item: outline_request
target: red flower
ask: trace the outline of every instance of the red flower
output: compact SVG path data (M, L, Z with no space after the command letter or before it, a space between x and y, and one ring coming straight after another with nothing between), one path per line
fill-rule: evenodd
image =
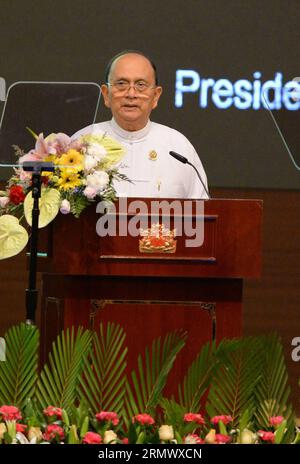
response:
M43 435L44 440L49 441L56 439L61 440L64 438L64 432L63 428L55 424L51 424L47 426L44 434Z
M218 416L214 416L212 419L211 417L211 423L215 425L218 425L219 422L223 422L224 425L226 425L233 420L231 416L227 415L222 415Z
M84 435L83 439L83 443L88 444L100 444L102 443L102 439L100 435L96 433L92 432L88 432Z
M19 432L24 434L27 428L27 425L25 424L16 423L16 432Z
M274 433L269 431L260 430L259 429L258 434L263 441L268 441L272 443L274 443L275 439L275 435Z
M129 444L129 439L125 437L125 438L122 439L122 443L125 444Z
M26 195L25 194L22 186L18 185L14 185L10 187L9 194L10 201L16 205L17 205L23 202L25 198Z
M231 441L231 437L227 435L221 434L216 434L215 439L216 443L221 444L225 444Z
M111 421L114 426L118 425L119 421L119 419L117 413L113 412L101 411L101 412L96 414L96 418L99 422L104 421L108 422Z
M137 422L142 425L150 425L154 424L155 421L154 420L150 415L143 413L145 414L139 414L133 417L132 420L133 424L135 422Z
M52 406L48 406L47 408L43 410L44 415L48 417L51 417L56 416L57 418L58 419L62 419L62 409L57 407Z
M9 420L21 420L22 418L21 414L18 408L14 406L9 406L3 405L5 406L0 407L0 414L1 414L4 421Z
M184 415L184 421L187 422L194 422L200 425L201 425L205 423L205 421L201 414L188 413Z

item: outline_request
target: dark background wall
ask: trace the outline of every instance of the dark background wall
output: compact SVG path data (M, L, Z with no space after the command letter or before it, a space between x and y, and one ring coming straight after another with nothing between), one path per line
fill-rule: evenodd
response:
M291 360L292 339L300 335L299 303L300 297L299 247L300 215L300 175L291 162L268 111L264 109L239 110L233 107L221 110L211 104L205 109L199 108L197 94L185 95L183 109L174 106L176 69L194 69L201 77L226 78L234 82L240 79L254 80L253 73L259 71L263 82L274 77L276 72L282 72L284 83L299 75L299 32L300 6L298 0L252 0L248 1L198 0L157 0L147 1L57 0L0 0L0 76L5 78L7 85L23 80L60 81L102 81L105 64L113 54L127 48L139 49L149 54L157 64L164 94L152 119L176 128L185 134L195 146L202 159L214 196L262 198L264 202L264 243L263 247L264 267L262 280L247 283L245 288L244 333L251 334L278 331L283 338L293 389L294 402L298 407L299 389L296 382L300 376L300 364ZM0 263L0 337L11 324L24 319L23 289L26 283L25 258L21 256ZM97 119L102 120L110 116L102 104ZM299 110L292 113L294 123L299 120Z

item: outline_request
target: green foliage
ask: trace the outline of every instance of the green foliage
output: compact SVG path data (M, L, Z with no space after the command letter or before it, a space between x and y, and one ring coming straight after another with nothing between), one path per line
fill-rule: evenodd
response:
M93 341L93 346L89 357L84 360L84 376L80 378L79 395L80 400L84 400L94 414L102 410L107 411L113 411L120 414L124 404L125 386L126 379L125 374L127 349L123 346L125 338L124 330L118 325L108 323L105 333L104 325L100 324L99 333L94 332Z
M77 218L79 217L81 213L90 203L90 201L85 197L86 196L73 194L73 195L66 196L70 203L71 214L72 213Z
M167 335L161 345L161 338L153 341L151 352L151 356L147 346L145 350L145 356L144 363L141 354L138 358L138 372L133 371L131 376L132 380L132 385L127 381L126 390L127 394L125 403L128 416L132 417L142 412L150 414L153 413L154 409L158 404L162 397L162 392L167 380L167 377L174 363L176 356L185 344L186 334L181 332L174 332Z
M36 327L22 323L18 326L14 326L5 334L6 350L6 362L0 362L0 404L14 405L22 409L25 406L27 399L34 396L36 384L38 376L38 361L39 333Z
M294 415L291 404L289 402L290 388L288 382L288 376L284 357L282 344L280 338L276 335L261 337L261 343L263 343L263 348L260 353L262 360L262 367L259 381L254 392L256 406L255 417L255 421L258 427L265 428L269 425L269 418L272 416L277 416L281 415L285 417L287 421L286 425L287 429L286 433L282 435L282 441L286 442L294 431Z
M178 394L180 404L185 407L186 411L199 411L203 397L210 385L213 372L218 367L218 360L215 356L215 344L206 343L202 348L200 352L188 370L184 378L182 385L179 385Z
M59 336L53 346L52 352L49 356L49 367L46 363L41 373L37 386L36 396L43 409L49 405L54 405L70 411L77 397L77 388L84 365L85 360L91 348L91 341L92 335L89 331L85 331L81 328L78 328L76 335L73 327L70 332L69 328Z
M216 355L218 362L218 368L214 373L206 407L208 413L211 417L217 415L230 415L233 419L233 428L238 427L239 421L247 409L250 417L252 416L255 408L254 395L254 390L260 378L262 370L262 363L261 354L263 346L260 338L249 337L237 340L224 340L218 348Z

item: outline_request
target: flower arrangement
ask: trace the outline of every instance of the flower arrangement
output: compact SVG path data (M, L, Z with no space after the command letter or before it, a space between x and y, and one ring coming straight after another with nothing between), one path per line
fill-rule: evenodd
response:
M281 343L276 336L223 340L218 347L210 343L204 346L188 370L178 390L178 397L166 398L163 393L167 378L175 359L185 342L185 333L175 332L167 335L163 342L155 340L150 350L146 348L145 355L146 363L139 355L138 370L129 378L125 375L127 349L123 346L125 335L122 328L113 324L100 325L99 333L73 329L62 333L54 344L47 364L38 372L38 348L39 333L36 327L21 324L9 330L5 336L6 344L6 361L0 363L0 444L11 443L122 444L247 444L300 443L300 432L295 425L295 416L288 399L289 390Z
M52 134L44 138L43 134L37 135L33 133L36 139L35 148L25 154L19 147L15 147L19 167L14 169L14 175L9 179L6 189L0 192L0 259L12 256L22 250L27 243L28 237L26 230L22 228L16 218L25 218L30 227L32 221L31 214L33 202L31 189L32 185L32 173L24 170L21 165L26 162L37 162L54 163L54 172L42 171L42 185L41 189L39 227L44 227L52 221L59 211L63 214L73 213L77 218L90 203L100 199L110 202L116 200L116 194L113 182L117 180L129 180L117 170L124 153L123 147L116 141L105 134L86 134L75 140L62 133Z

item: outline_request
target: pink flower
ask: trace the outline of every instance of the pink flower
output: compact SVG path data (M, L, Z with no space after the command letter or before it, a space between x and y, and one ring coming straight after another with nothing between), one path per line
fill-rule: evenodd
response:
M0 414L2 415L2 419L5 421L10 420L21 420L22 418L21 414L18 408L14 406L9 406L5 405L1 407L0 408Z
M25 424L16 423L16 432L19 432L24 434L27 428L27 425Z
M283 421L284 420L283 416L272 416L269 421L271 426L276 426L280 425Z
M261 430L260 431L259 429L258 434L263 441L270 441L268 442L274 443L275 439L275 434L272 432Z
M83 194L89 199L94 199L98 192L98 190L96 189L88 186L84 189Z
M188 413L184 415L184 421L187 422L194 422L200 425L201 425L205 423L205 421L201 414Z
M114 426L118 425L119 421L119 419L117 413L113 412L111 412L101 411L101 412L96 414L96 418L99 422L102 421L108 422L110 421Z
M43 410L44 415L48 417L51 417L56 416L58 420L59 419L62 419L62 409L54 406L48 406L47 408Z
M195 434L189 434L183 438L184 445L185 444L204 444L205 442L202 438Z
M56 439L61 440L64 438L64 432L63 428L55 424L51 424L47 426L44 434L43 435L44 440L49 441Z
M215 442L219 444L225 444L230 442L231 441L231 437L227 435L221 434L216 434L215 437Z
M84 435L83 439L83 443L88 444L100 444L102 443L102 439L100 435L96 433L92 432L88 432Z
M60 208L60 212L63 214L69 214L71 209L71 207L70 203L67 199L63 199L65 200L62 200Z
M133 417L132 420L133 423L136 422L142 425L151 425L155 423L154 419L149 415L144 413L145 414L139 414Z
M219 422L223 422L224 425L226 425L233 420L231 416L227 415L222 415L218 416L214 416L212 419L211 417L211 423L215 425L218 425Z

